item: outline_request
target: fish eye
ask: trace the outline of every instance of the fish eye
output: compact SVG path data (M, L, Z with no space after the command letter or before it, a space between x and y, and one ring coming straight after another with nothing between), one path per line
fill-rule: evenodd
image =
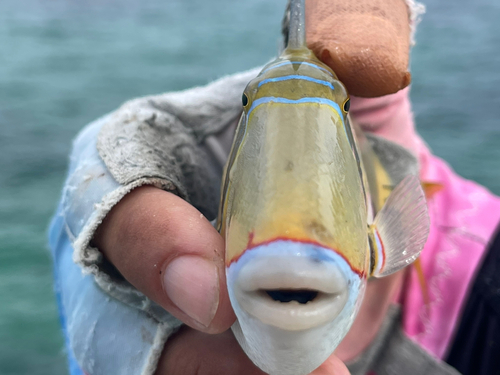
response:
M346 113L348 113L350 108L350 98L347 98L343 105L343 111Z
M246 107L248 104L248 98L246 94L244 93L243 92L242 99L242 103L243 107Z

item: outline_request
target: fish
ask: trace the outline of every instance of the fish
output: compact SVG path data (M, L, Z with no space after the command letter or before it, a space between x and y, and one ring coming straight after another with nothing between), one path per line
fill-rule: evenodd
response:
M263 371L272 375L305 375L317 368L330 356L349 330L360 307L368 278L383 277L402 269L418 258L429 234L429 219L425 196L418 177L418 163L415 157L401 146L361 131L349 116L350 96L331 68L321 62L306 45L304 0L291 0L288 45L276 59L265 66L256 78L249 82L242 96L242 113L222 179L217 228L225 240L226 275L229 297L237 319L232 328L235 337L249 358Z

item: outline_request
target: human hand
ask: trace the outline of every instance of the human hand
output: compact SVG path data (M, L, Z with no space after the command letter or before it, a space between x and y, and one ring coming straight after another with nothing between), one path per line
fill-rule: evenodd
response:
M184 326L180 332L168 341L155 375L235 375L266 375L255 366L243 351L230 330L220 334L214 335L206 334ZM317 369L310 375L349 375L349 372L345 366L336 356L332 355Z
M229 328L236 318L229 302L226 284L224 260L224 240L205 217L192 206L175 195L150 186L145 186L136 189L130 193L112 209L98 229L93 242L131 284L188 326L183 328L167 342L157 369L156 375L225 374L264 374L248 358L238 344ZM337 357L331 356L320 368L314 371L313 375L349 375L348 371Z

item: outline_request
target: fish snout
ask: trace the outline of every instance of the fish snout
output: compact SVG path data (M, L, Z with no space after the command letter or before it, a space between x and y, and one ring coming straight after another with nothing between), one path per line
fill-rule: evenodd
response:
M332 321L339 315L346 304L349 292L347 279L336 262L329 259L292 252L291 254L262 254L251 259L240 269L234 283L234 295L241 309L264 324L288 331L297 331L306 330L320 326Z

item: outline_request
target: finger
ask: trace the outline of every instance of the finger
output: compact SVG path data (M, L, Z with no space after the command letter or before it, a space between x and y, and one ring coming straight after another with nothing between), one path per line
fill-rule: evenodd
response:
M215 335L210 335L185 327L180 332L168 340L161 357L155 375L232 375L236 374L241 375L264 375L266 374L257 368L245 354L237 342L231 331L227 331L221 334Z
M332 354L321 366L309 375L350 375L350 373L346 366L337 356Z
M175 195L150 186L145 186L136 189L130 193L112 209L100 226L94 238L95 244L129 282L180 320L192 327L211 333L224 331L234 322L235 318L228 297L225 278L224 255L224 241L206 218L196 209L185 201Z
M230 331L215 335L210 335L185 327L168 341L159 362L155 375L231 375L235 374L244 375L266 375L261 370L257 368L245 354ZM310 375L350 375L346 366L337 356L332 355L317 369Z

